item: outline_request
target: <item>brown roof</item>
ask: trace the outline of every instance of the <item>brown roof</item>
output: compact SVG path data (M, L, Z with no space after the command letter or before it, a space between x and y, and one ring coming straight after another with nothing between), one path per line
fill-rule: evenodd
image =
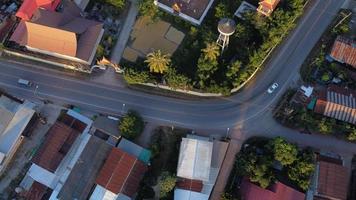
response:
M330 86L326 91L321 92L315 106L314 111L325 116L333 118L350 123L356 124L356 95L355 91L334 86Z
M338 36L334 43L330 56L334 58L336 60L342 63L345 63L352 66L352 67L356 68L356 43L354 40L350 39L340 36Z
M319 171L318 178L317 191L318 195L323 196L340 199L342 200L346 200L347 196L348 188L348 178L349 180L348 173L348 168L344 167L344 166L332 163L321 161L319 163Z
M200 180L196 180L181 178L183 179L179 179L176 185L177 187L181 189L193 191L197 192L201 192L203 187L203 182Z
M60 163L67 153L77 137L80 133L69 127L60 122L56 122L49 130L45 139L41 147L37 152L32 161L36 164L51 172L55 172Z
M110 191L116 194L121 193L131 197L136 193L140 182L144 174L148 167L145 165L135 157L125 152L118 148L112 148L112 149L109 155L96 180L96 183L100 185Z
M34 181L31 186L29 190L27 191L25 196L26 198L26 200L41 200L47 192L47 190L48 188L44 185L36 181Z
M14 33L11 37L10 40L24 46L25 45L38 49L72 57L75 57L88 62L91 62L96 51L98 41L101 39L103 31L102 27L103 27L102 23L81 17L79 8L78 10L73 2L67 2L63 13L42 9L38 9L32 17L31 22L20 22L19 26L15 29ZM27 39L30 34L31 40Z

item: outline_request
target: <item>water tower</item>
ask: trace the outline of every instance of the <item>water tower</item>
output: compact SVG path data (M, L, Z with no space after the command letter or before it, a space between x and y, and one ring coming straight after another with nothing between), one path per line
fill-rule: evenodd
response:
M220 20L218 24L218 30L220 34L219 37L216 42L217 42L218 45L222 47L222 51L224 51L225 47L227 47L229 43L229 36L230 36L235 32L236 24L234 20L228 18L224 18Z

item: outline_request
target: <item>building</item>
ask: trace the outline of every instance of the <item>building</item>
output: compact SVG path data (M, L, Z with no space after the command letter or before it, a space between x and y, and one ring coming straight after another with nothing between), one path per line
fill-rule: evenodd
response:
M278 182L274 184L268 188L264 189L255 184L250 182L247 178L244 178L241 185L241 190L240 188L241 195L244 200L262 200L260 199L267 200L304 200L306 195L280 182Z
M341 88L333 85L329 87L325 90L320 91L314 108L314 112L321 114L328 117L353 124L356 124L356 92L352 90L348 89Z
M154 4L161 8L162 9L168 12L176 15L194 24L195 25L200 25L205 17L212 4L215 0L154 0Z
M333 59L341 63L344 63L353 67L354 68L356 68L356 44L355 40L350 39L342 36L338 36L333 45L330 55Z
M61 0L24 0L21 6L15 15L19 18L27 21L31 19L33 14L35 13L37 9L41 8L46 10L55 11L55 10L58 6L60 4Z
M258 12L266 16L270 16L273 11L274 11L280 0L263 0L259 2L259 5L257 9Z
M136 157L126 152L119 148L112 148L110 153L99 173L95 181L96 185L93 192L90 197L90 200L114 200L118 199L123 200L129 200L134 197L137 191L139 184L145 173L147 169L147 165L141 161Z
M26 130L29 124L35 113L34 108L34 104L26 101L22 104L11 99L1 94L0 99L0 174L5 169L23 140L24 136L22 135Z
M314 193L314 200L345 200L347 199L349 179L350 170L344 166L341 160L337 160L323 157L319 157L317 166L316 171L316 180L314 188L315 188Z
M178 179L174 193L174 200L208 200L214 186L227 150L228 144L225 142L215 140L211 141L207 138L192 135L188 135L187 138L182 138L177 170L177 175Z
M56 12L51 9L41 8L32 9L31 5L23 4L17 15L22 19L16 28L9 40L14 42L30 51L50 56L57 58L76 62L89 65L93 62L96 52L98 46L104 33L103 24L99 22L82 18L81 11L73 2L67 1L62 12ZM33 0L26 0L25 3L29 1L33 2Z
M66 181L70 173L82 152L84 148L88 143L90 136L88 132L91 125L91 120L71 110L70 110L60 118L50 129L43 143L32 159L32 164L19 186L24 190L23 195L27 200L50 199L57 199L56 197Z

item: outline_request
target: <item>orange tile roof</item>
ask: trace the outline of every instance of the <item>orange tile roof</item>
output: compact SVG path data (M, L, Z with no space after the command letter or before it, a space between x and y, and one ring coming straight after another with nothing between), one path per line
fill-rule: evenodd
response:
M356 42L353 40L340 36L338 36L334 43L330 56L334 58L336 60L342 63L345 63L352 66L352 67L356 68Z
M268 15L275 9L278 4L280 0L263 0L259 2L259 6L257 10L263 14Z
M196 180L183 178L179 180L178 180L177 184L176 184L178 188L182 189L187 190L198 192L201 192L203 187L203 182L200 180Z
M344 166L328 162L320 161L319 164L319 171L317 189L317 194L319 195L342 200L346 200L347 197L349 177L348 176L348 169Z
M41 25L30 22L25 21L21 21L14 33L10 39L16 42L23 46L26 46L44 51L52 52L73 57L77 56L76 55L77 47L77 41L75 33L59 29Z

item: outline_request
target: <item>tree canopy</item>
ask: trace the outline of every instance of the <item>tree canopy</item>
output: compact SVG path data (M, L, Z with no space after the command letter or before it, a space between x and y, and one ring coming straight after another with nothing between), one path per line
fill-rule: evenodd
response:
M151 72L163 74L168 68L170 64L171 60L169 57L171 57L167 54L162 54L161 50L157 50L148 54L146 59L144 62L148 64L150 71Z
M119 124L119 130L122 136L130 140L134 140L136 138L143 132L144 126L144 122L141 116L136 112L132 110L129 110L125 116L120 119Z
M297 160L298 149L297 149L296 145L286 142L283 138L279 137L278 137L273 140L272 139L270 144L272 147L275 160L279 161L283 166L289 165L293 163L293 162Z

